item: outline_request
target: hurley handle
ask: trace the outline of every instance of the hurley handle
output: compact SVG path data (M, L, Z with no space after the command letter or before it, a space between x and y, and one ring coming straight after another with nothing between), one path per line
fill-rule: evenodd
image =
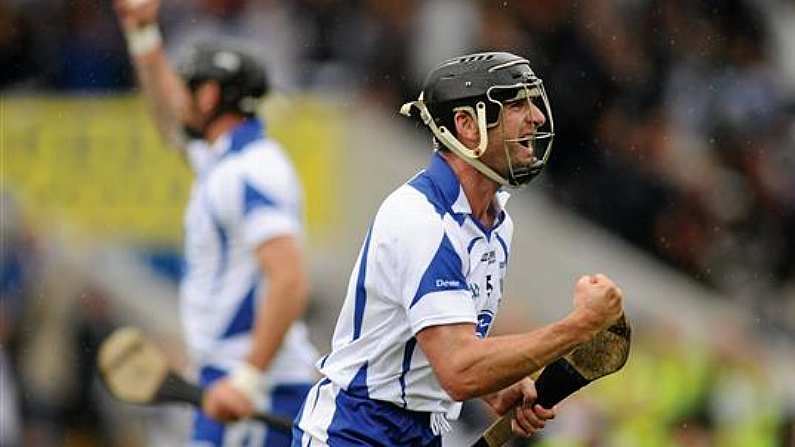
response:
M563 357L545 367L535 383L537 394L536 403L548 409L591 382L585 378ZM514 435L511 426L511 421L514 417L515 409L511 409L489 427L472 447L500 447L512 439Z
M178 402L189 403L201 409L203 397L203 390L195 384L189 382L173 372L169 372L157 393L156 401L161 402ZM292 423L289 419L279 416L261 412L255 412L250 418L265 423L271 428L281 431L288 434L292 432Z

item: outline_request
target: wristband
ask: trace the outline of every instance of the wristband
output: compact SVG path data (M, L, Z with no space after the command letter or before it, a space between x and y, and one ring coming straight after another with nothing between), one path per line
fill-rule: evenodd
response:
M129 53L134 56L141 56L147 54L160 47L162 43L162 36L158 27L154 22L141 28L126 32L125 35L127 42Z
M262 375L262 371L247 362L242 362L239 366L232 371L229 376L230 383L238 390L242 392L251 402L256 402L261 387L263 383Z

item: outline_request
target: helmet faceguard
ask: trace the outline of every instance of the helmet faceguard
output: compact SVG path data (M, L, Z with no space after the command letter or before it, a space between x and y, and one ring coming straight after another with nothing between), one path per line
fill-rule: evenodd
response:
M431 72L418 99L401 107L401 114L409 116L416 110L423 123L430 129L437 141L452 151L489 178L502 185L518 187L526 184L542 171L550 156L554 130L551 108L542 81L534 74L527 60L509 53L498 52L474 54L448 60ZM517 101L528 101L528 111L536 109L545 115L546 121L531 134L511 139L504 139L503 145L508 164L508 172L503 175L479 160L488 147L488 129L498 126L503 118L504 105ZM480 139L476 147L470 148L461 143L450 129L455 129L453 118L457 111L469 113L477 123ZM514 143L533 148L534 160L530 166L513 166L508 146Z

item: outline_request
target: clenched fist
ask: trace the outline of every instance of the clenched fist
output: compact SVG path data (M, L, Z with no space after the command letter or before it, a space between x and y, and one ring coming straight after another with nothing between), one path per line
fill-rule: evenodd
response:
M587 330L592 331L594 335L612 325L623 314L623 292L613 281L603 274L581 276L576 284L574 292L574 315L583 325Z
M211 418L222 422L239 420L245 418L250 417L254 410L253 404L243 392L236 388L228 378L224 378L212 385L205 394L202 404L203 411Z
M124 30L129 32L144 27L157 21L157 17L160 4L160 0L114 0L114 7Z

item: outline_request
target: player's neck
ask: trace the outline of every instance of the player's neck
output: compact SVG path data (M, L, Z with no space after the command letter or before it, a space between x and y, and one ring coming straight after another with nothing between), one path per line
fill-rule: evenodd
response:
M479 220L485 227L490 228L492 225L496 216L494 207L492 205L498 188L498 184L481 173L457 156L450 153L442 153L451 168L457 176L471 208L473 217Z
M215 119L212 123L209 124L206 130L205 138L211 146L220 136L225 134L245 120L245 118L239 115L233 114L224 114Z

